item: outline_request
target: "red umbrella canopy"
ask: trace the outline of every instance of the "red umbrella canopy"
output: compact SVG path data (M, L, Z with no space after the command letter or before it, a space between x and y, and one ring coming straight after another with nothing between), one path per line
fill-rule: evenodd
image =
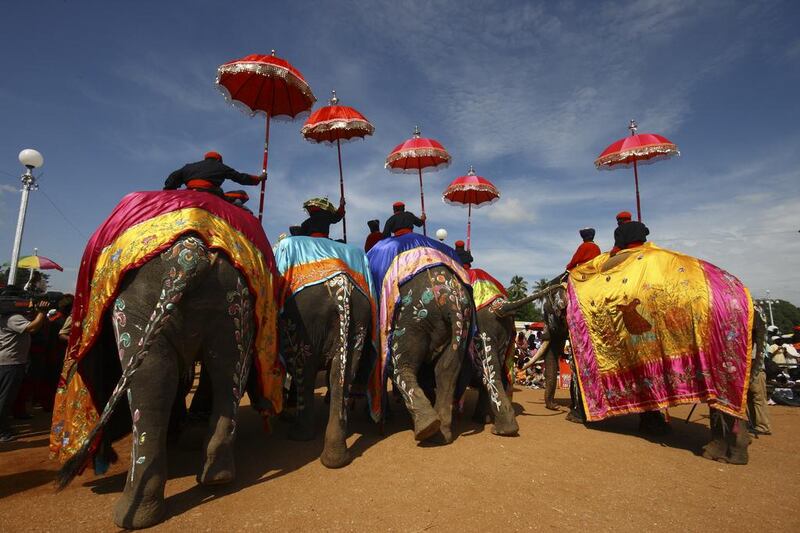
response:
M302 136L311 141L318 142L333 143L338 140L344 141L356 138L361 138L374 133L374 126L360 113L352 107L340 105L335 91L331 91L333 95L329 101L330 105L318 109L309 116L301 130Z
M446 189L442 196L443 201L450 205L471 205L477 208L484 205L489 205L495 203L500 197L500 192L489 180L477 175L471 166L467 175L456 178Z
M619 139L606 148L594 162L597 168L601 170L608 170L619 167L630 167L634 161L640 164L646 164L681 154L678 147L668 139L660 135L651 133L637 134L635 121L631 121L630 127L632 135Z
M274 49L270 55L253 54L224 64L218 67L216 82L218 87L228 100L245 108L252 115L261 112L273 117L283 116L293 118L299 114L310 110L316 100L310 87L301 73L287 61L276 56Z
M451 160L451 156L439 142L433 139L422 138L419 127L415 127L414 136L393 149L386 159L385 167L393 172L410 173L415 173L424 169L435 169L447 167Z

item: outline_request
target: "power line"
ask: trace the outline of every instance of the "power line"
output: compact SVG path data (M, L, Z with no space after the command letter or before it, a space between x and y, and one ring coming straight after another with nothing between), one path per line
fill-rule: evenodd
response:
M53 207L62 217L81 237L86 238L86 234L77 227L58 207L49 196L45 193L43 189L38 190L48 201Z

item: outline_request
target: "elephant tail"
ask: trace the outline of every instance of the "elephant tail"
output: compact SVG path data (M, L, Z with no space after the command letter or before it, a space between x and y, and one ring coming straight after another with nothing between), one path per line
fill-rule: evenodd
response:
M60 491L85 469L100 444L103 429L109 421L116 406L129 389L131 379L147 355L154 341L176 308L181 299L199 275L208 271L211 261L208 249L200 238L189 235L178 240L172 247L162 254L161 258L165 265L162 287L159 298L143 330L142 336L138 344L139 350L130 357L98 421L77 452L65 462L56 477L56 488Z

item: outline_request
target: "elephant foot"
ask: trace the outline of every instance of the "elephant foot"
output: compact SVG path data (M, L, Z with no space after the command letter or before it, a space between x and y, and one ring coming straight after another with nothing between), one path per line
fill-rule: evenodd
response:
M166 505L163 498L154 499L142 501L134 504L127 495L123 495L116 503L113 513L113 521L117 527L125 529L141 529L151 527L158 524L163 521L166 513Z
M507 420L501 421L499 418L495 420L495 423L492 429L492 433L499 436L514 436L518 435L519 430L519 426L517 422L514 418Z
M727 462L727 443L722 439L716 439L711 441L706 445L704 446L702 456L707 459L716 461Z
M314 440L315 436L314 431L306 426L295 425L290 428L288 435L288 439L295 441L309 441Z
M570 410L566 417L566 420L575 423L581 424L585 424L586 420L582 417L574 410Z
M327 468L334 469L343 467L347 465L351 462L351 457L346 447L347 446L325 446L320 458L321 463Z
M415 419L415 440L419 441L423 441L428 439L440 432L441 422L434 414L434 416L422 423L417 424Z
M546 403L545 406L546 409L554 411L560 411L561 409L559 404L553 403Z
M225 484L232 482L235 477L235 466L232 454L224 454L228 457L223 458L222 456L218 455L214 457L208 457L204 466L203 471L197 478L198 483L205 486L209 486Z

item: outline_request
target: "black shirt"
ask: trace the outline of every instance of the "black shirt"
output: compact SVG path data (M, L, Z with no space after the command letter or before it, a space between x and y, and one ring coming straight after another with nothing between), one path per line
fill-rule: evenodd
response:
M616 228L614 233L615 243L615 248L624 249L630 244L636 242L646 242L649 234L649 230L645 224L637 221L631 221L621 225Z
M258 177L248 174L239 172L224 164L220 161L214 158L210 158L198 162L190 163L171 173L165 181L164 190L176 189L193 179L202 179L210 182L218 189L227 178L243 185L256 185L261 181Z
M462 248L456 248L456 253L459 257L462 264L470 264L474 261L470 251Z
M329 233L330 224L338 223L344 216L344 209L340 208L336 213L330 213L329 211L321 210L310 213L308 218L301 224L301 228L300 235L310 236L314 233L321 233L327 236Z
M423 221L411 212L405 211L394 213L385 223L383 233L384 237L388 237L395 232L402 229L413 229L414 226L419 227L423 226Z

